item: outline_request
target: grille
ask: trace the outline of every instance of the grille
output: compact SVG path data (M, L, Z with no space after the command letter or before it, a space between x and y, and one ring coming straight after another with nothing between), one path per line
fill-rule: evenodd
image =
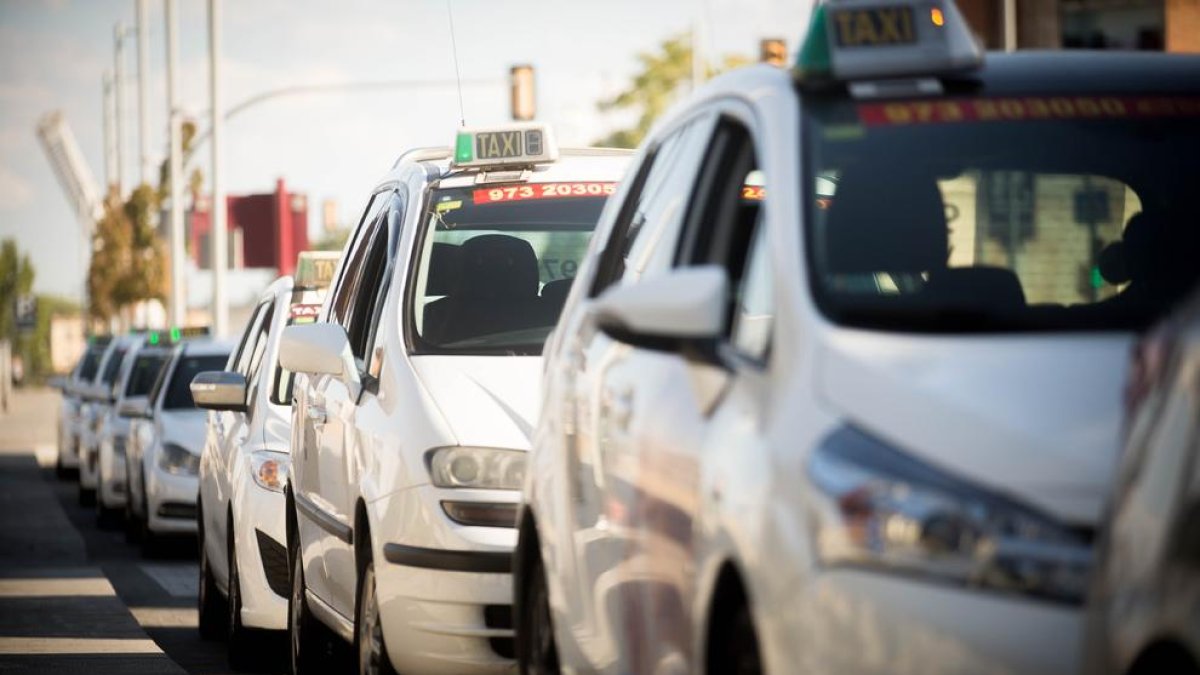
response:
M289 597L290 591L289 566L287 552L285 547L257 528L255 532L263 568L268 585L273 592L283 598Z
M485 624L488 628L512 630L513 626L512 605L485 605L484 610ZM499 656L510 659L515 658L515 643L513 638L503 638L493 637L488 639L492 650Z

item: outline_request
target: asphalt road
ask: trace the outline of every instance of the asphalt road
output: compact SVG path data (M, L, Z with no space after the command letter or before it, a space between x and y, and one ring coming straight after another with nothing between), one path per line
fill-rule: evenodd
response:
M196 595L197 584L196 541L192 538L164 542L147 551L127 542L120 525L99 528L94 507L79 507L75 480L58 480L52 468L58 398L54 391L20 391L12 410L0 415L0 673L85 673L89 675L148 673L222 675L230 672L223 643L202 641L197 630ZM263 634L259 662L252 672L271 673L285 670L286 641L283 635Z

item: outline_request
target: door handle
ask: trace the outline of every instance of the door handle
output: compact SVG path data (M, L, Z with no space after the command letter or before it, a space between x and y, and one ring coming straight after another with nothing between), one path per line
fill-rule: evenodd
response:
M310 404L307 409L307 416L310 422L315 426L323 426L327 420L327 412L324 407Z

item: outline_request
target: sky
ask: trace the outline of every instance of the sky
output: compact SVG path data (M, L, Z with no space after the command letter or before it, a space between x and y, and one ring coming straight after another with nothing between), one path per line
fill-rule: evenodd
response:
M290 86L392 80L438 81L440 85L415 91L381 90L311 94L277 98L244 110L224 125L224 183L229 194L269 192L281 177L291 190L308 195L312 235L318 235L322 201L336 200L341 223L353 223L374 184L401 152L411 147L450 144L460 118L448 8L452 11L463 90L463 111L468 126L504 123L509 115L508 70L511 65L529 63L536 69L539 120L553 125L560 145L587 145L629 118L597 112L596 102L623 89L637 70L636 54L697 25L700 51L713 60L728 53L755 57L761 37L784 37L793 51L811 12L809 0L222 0L222 97L225 110L258 93ZM113 30L119 20L133 29L137 0L0 0L0 238L15 237L21 250L30 253L36 271L35 292L80 298L86 250L81 227L34 134L38 120L49 111L62 111L98 184L104 184L101 76L114 67ZM208 0L176 0L179 8L181 107L208 128ZM166 154L167 120L164 1L149 0L148 153L155 168ZM126 40L124 184L138 182L136 40ZM210 175L208 149L201 149L194 164Z

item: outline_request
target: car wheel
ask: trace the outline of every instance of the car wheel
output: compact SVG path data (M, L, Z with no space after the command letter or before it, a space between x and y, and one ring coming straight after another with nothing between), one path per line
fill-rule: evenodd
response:
M104 502L103 489L98 487L96 494L95 504L96 508L96 523L98 528L104 530L112 529L116 526L118 518L117 510L106 506Z
M67 469L64 465L60 454L57 458L56 462L55 471L57 479L64 480L67 478L69 473Z
M133 505L134 495L132 489L129 488L123 509L123 522L125 538L128 543L135 544L139 543L141 532L140 528ZM127 464L126 473L126 485L132 487L133 483L132 478L132 470Z
M749 608L745 603L741 603L734 614L728 620L729 632L721 636L723 644L712 652L714 656L712 672L729 673L733 675L759 675L763 672L756 633Z
M202 529L199 534L200 545L199 564L198 609L199 618L198 624L201 637L207 640L219 640L226 634L226 614L208 559L204 544L204 535Z
M228 627L228 659L231 667L237 670L245 669L251 660L252 648L250 644L249 630L242 624L241 616L242 604L240 594L240 576L238 572L236 551L231 524L229 548L229 576L227 605L229 612L227 623Z
M291 590L289 594L288 615L289 662L291 675L306 675L326 672L324 667L328 645L328 633L312 614L307 604L303 568L303 561L298 544L289 540L291 564Z
M363 675L396 675L389 658L384 640L380 615L373 562L368 560L361 574L359 585L360 589L358 605L358 613L355 624L356 634L356 650L358 657L358 674Z
M527 675L552 675L560 672L558 655L554 637L545 572L540 558L534 558L521 604L521 614L517 628L518 658L521 672Z
M90 507L94 505L96 495L95 490L84 488L81 484L78 490L78 502L81 507Z

